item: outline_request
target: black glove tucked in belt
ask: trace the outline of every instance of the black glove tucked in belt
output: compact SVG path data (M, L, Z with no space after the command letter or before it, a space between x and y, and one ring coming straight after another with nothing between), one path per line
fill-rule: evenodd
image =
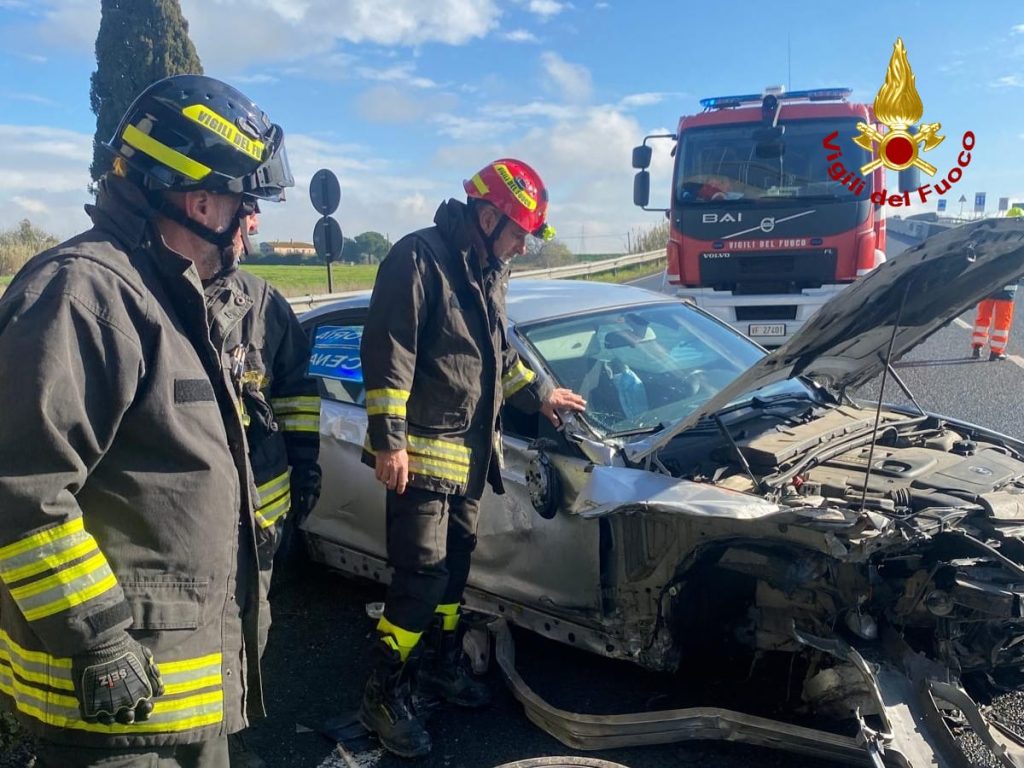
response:
M152 699L164 693L164 686L151 652L125 633L122 638L108 645L73 657L72 670L75 693L84 720L110 725L115 722L126 724L147 720L153 710Z
M290 481L291 489L291 505L290 516L296 525L300 524L315 506L319 498L321 489L321 470L317 464L293 467Z

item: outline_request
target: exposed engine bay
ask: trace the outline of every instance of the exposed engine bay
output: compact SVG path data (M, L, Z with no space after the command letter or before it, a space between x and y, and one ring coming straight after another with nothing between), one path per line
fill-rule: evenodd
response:
M1021 685L1024 649L1024 458L1014 442L973 427L887 409L881 410L875 431L876 409L847 405L822 406L790 401L758 404L717 425L705 424L677 438L660 452L659 461L673 476L759 496L778 505L773 527L761 526L763 537L727 535L689 562L678 574L681 596L714 590L716 598L709 614L685 596L670 608L678 637L696 622L722 629L714 643L739 644L756 654L797 653L801 703L819 714L859 718L864 729L885 731L881 723L869 727L863 717L885 715L867 658L902 660L905 675L923 686L954 681L957 694L932 698L944 717L964 718L962 707L972 710L995 694ZM683 640L681 667L685 667L688 641Z

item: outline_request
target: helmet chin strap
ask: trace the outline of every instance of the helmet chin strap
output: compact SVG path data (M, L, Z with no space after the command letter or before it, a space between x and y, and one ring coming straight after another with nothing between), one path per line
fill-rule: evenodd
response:
M509 221L508 216L500 212L500 218L492 231L489 235L484 231L481 225L477 211L479 204L474 202L474 223L484 243L487 253L489 263L494 267L499 268L503 266L503 261L494 253L494 246ZM470 199L475 201L475 197Z
M215 277L219 277L235 268L237 263L234 247L235 234L240 230L246 254L250 252L247 229L244 225L247 214L241 201L231 224L225 231L218 232L192 219L181 209L162 196L154 194L150 202L160 214L182 226L203 240L217 247L220 253L221 268Z

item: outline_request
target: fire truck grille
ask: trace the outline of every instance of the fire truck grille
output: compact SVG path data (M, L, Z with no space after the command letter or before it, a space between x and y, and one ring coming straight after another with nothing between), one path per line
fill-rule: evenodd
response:
M835 281L837 255L834 248L786 252L760 252L702 253L700 259L701 283L717 290L728 290L747 295L796 292L806 288L817 288Z

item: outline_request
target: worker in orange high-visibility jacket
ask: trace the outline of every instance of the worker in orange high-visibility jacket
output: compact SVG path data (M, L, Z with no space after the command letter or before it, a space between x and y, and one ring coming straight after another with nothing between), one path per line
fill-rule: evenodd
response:
M983 347L988 343L990 347L989 361L997 361L1006 359L1006 348L1013 319L1017 282L1005 286L979 303L972 338L972 357L980 360ZM1006 213L1007 218L1022 218L1024 211L1020 207L1015 206Z

